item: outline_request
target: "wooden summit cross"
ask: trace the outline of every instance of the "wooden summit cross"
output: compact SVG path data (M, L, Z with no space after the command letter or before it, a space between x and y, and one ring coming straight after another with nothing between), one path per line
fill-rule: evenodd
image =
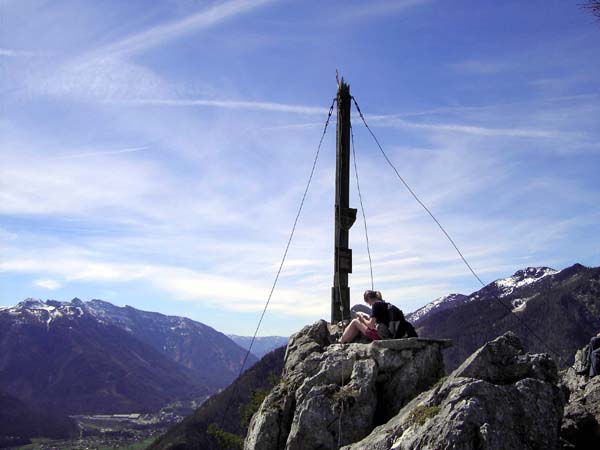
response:
M332 290L331 313L331 324L350 318L350 291L348 285L348 274L352 272L352 251L349 247L349 230L356 220L357 209L349 208L350 147L351 107L351 98L349 86L343 79L338 83L337 102L336 162L335 210L334 284Z

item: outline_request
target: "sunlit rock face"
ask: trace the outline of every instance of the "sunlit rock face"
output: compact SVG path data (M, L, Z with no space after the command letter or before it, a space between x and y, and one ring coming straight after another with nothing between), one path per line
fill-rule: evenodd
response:
M252 420L244 445L244 450L395 450L440 449L473 450L530 449L549 450L561 448L560 429L568 389L560 384L556 365L549 355L526 353L516 335L507 333L482 346L446 378L438 379L443 373L442 350L451 344L447 341L421 339L417 338L341 345L333 342L333 328L322 321L306 327L290 339L282 381L269 394Z
M560 427L566 395L564 390L557 385L558 377L556 365L547 354L526 354L515 334L507 333L480 348L472 355L441 384L415 398L387 423L374 429L365 439L343 448L346 450L436 450L440 449L473 450L529 449L550 450L560 448Z
M401 407L440 378L444 374L442 349L450 345L450 341L420 339L416 338L384 341L370 343L334 344L335 330L323 320L305 328L291 337L286 354L284 373L282 380L271 392L251 422L244 448L248 450L280 450L337 449L341 446L358 441L368 435L376 425L386 422L398 412Z

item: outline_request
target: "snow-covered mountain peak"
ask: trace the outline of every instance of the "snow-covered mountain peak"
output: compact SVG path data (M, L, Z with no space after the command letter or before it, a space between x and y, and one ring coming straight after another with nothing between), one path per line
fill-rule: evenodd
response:
M1 311L6 311L9 315L21 317L20 322L24 324L27 320L27 317L41 323L45 323L49 327L51 322L55 319L64 315L62 311L55 305L56 302L49 301L45 302L39 299L27 298L13 307L5 308Z
M556 274L559 271L548 267L530 267L517 271L513 276L506 278L497 280L492 283L494 285L502 292L500 296L503 297L511 294L516 289L533 283L547 276Z
M24 323L32 321L40 323L45 323L48 328L54 320L63 317L81 317L90 312L87 308L86 303L76 298L70 302L64 302L53 300L49 300L43 301L39 299L27 298L13 307L5 308L1 312L20 317L17 322Z
M32 298L28 298L16 304L15 308L22 309L45 309L48 307L47 306L44 302L39 299Z

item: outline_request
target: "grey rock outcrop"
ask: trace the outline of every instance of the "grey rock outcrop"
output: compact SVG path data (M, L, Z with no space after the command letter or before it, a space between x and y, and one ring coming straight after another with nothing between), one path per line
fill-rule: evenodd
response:
M245 450L332 450L362 439L369 434L378 423L384 423L413 398L431 385L443 375L442 349L450 345L450 341L420 339L416 338L375 342L368 344L335 344L333 330L324 320L303 329L291 337L287 349L282 380L270 393L252 419L244 446Z
M570 391L569 400L565 407L561 431L561 436L563 440L563 449L594 450L600 447L600 375L590 379L584 375L580 375L576 372L582 371L585 366L585 360L587 353L587 345L576 353L574 366L561 373L561 381Z
M533 355L525 353L517 337L510 332L481 347L440 385L421 394L401 409L399 413L385 424L374 429L365 439L343 448L343 450L437 450L446 449L461 450L484 449L488 450L525 449L551 450L560 448L559 432L565 399L564 391L557 386L557 368L548 355L540 354Z

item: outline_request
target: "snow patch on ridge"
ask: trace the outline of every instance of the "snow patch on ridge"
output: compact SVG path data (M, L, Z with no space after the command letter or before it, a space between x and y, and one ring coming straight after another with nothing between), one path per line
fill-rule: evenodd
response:
M11 315L18 315L25 310L32 316L36 318L40 322L45 323L48 328L49 328L52 321L64 315L63 311L55 306L42 301L38 299L29 298L19 303L14 307L10 308L6 308Z
M528 302L538 296L540 294L536 294L532 296L525 298L518 298L511 301L512 308L512 312L518 313L524 311L526 307Z
M502 292L499 297L504 297L510 295L515 289L534 283L547 276L556 274L559 271L546 267L530 267L526 269L517 271L513 276L506 278L497 280L492 283L494 285Z

